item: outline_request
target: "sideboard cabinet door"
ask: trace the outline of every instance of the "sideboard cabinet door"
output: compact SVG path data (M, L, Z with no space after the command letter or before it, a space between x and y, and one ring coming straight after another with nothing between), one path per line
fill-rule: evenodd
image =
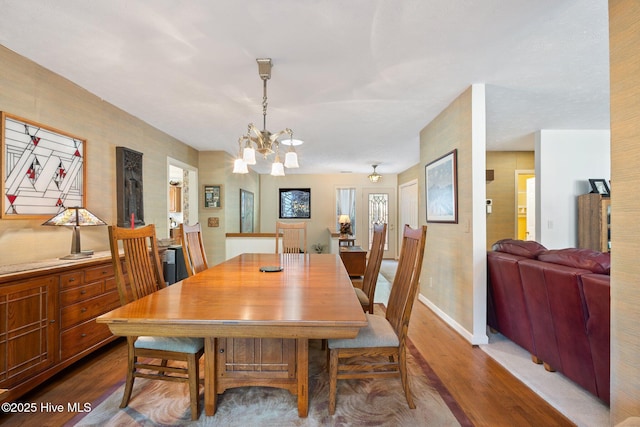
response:
M57 290L58 276L49 276L20 282L4 287L0 287L0 388L8 388L50 367L56 363L58 326L57 317Z

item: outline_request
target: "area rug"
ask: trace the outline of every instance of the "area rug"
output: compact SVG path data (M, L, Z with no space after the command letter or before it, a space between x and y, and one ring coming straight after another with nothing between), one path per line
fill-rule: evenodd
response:
M284 390L265 387L246 387L227 390L219 397L215 416L206 416L202 408L199 421L191 421L190 416L188 391L185 384L137 379L128 407L123 409L118 408L125 385L121 384L93 403L91 412L74 418L68 425L87 426L268 426L469 426L473 425L411 342L408 343L408 364L410 385L417 409L409 409L405 399L400 380L395 378L371 380L338 380L336 415L328 415L328 376L326 366L326 353L321 349L320 341L311 340L309 350L310 365L309 370L309 414L307 418L299 418L297 411L297 397Z

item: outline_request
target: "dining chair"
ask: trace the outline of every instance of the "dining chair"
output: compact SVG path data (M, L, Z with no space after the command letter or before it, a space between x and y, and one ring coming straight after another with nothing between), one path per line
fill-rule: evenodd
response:
M329 339L329 414L335 414L337 383L337 379L368 378L383 378L400 376L407 402L411 409L415 408L407 377L406 356L406 341L409 321L419 282L425 246L427 225L415 230L405 224L400 256L387 307L385 316L366 314L368 325L361 329L355 339Z
M374 300L374 296L381 264L383 256L386 237L387 224L374 224L373 229L373 233L372 244L367 263L364 276L362 280L362 287L353 287L364 311L373 314Z
M189 383L191 419L197 421L199 414L199 361L204 351L203 338L171 337L127 336L128 352L126 384L120 408L126 407L130 399L135 378L142 378ZM159 258L155 228L152 224L136 229L132 229L108 226L111 253L117 286L122 306L166 287ZM120 244L124 252L124 269L121 261ZM182 362L177 366L173 363L170 367L167 361L177 361ZM152 363L155 359L159 363Z
M204 248L202 236L202 229L200 223L192 225L181 224L178 226L182 242L181 243L187 271L187 275L191 276L207 269L208 265Z
M286 223L277 221L276 224L276 239L275 252L280 254L279 247L280 240L282 240L282 253L307 253L307 222Z

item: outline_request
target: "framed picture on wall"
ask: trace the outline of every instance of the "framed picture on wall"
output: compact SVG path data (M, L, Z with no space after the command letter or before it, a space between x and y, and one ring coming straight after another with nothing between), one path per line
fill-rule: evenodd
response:
M0 114L2 173L2 190L0 219L45 219L53 216L69 207L84 207L86 200L85 184L86 180L86 141L79 137L38 123L3 112Z
M284 219L310 219L310 188L301 188L297 189L289 188L281 188L279 191L279 218Z
M246 190L240 189L240 233L254 233L254 194Z
M457 149L454 150L435 160L429 163L425 166L426 216L427 222L453 223L458 223L457 214Z
M203 192L204 208L222 208L222 185L203 185Z

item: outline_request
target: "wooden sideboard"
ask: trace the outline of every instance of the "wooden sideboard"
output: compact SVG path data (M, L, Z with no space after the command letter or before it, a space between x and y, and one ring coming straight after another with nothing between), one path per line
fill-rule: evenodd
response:
M339 249L340 256L350 277L364 276L366 265L366 261L367 251L363 250L360 246L341 246Z
M27 264L0 266L0 402L13 401L66 367L116 338L104 324L98 324L94 321L96 317L120 306L110 252L98 252L90 258L78 260L49 260Z

